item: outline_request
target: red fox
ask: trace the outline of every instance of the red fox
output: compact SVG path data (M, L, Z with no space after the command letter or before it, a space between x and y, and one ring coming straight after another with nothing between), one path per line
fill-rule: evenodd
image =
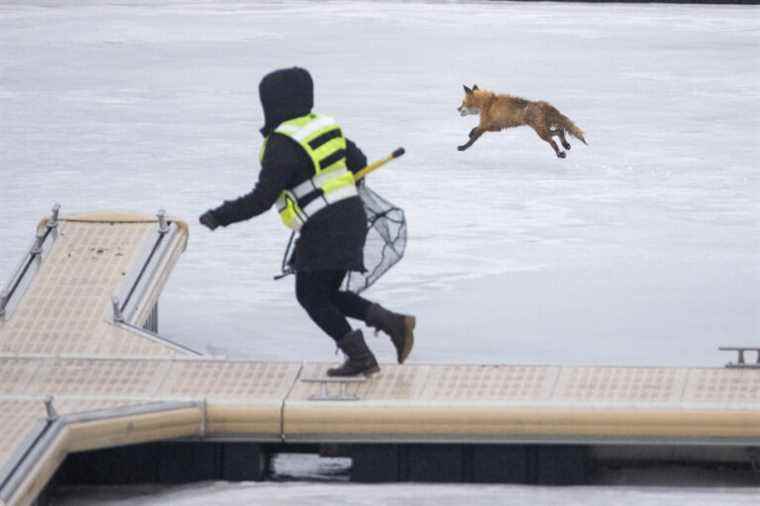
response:
M571 149L571 145L567 142L565 131L586 144L583 131L570 120L549 103L542 101L530 101L522 98L504 94L498 95L492 92L480 89L475 84L472 89L464 85L465 96L458 110L462 116L480 114L480 120L479 125L470 131L468 143L457 147L460 152L469 148L484 132L495 132L505 129L523 125L527 125L533 128L541 139L550 144L559 158L565 158L567 154L559 149L553 137L559 137L563 147L567 150Z

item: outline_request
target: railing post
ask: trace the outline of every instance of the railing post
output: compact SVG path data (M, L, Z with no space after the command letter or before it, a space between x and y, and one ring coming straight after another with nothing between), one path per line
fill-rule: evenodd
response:
M124 323L124 318L120 306L120 302L118 296L112 296L112 301L113 319L114 323Z
M47 396L44 401L47 417L48 421L55 421L59 416L54 407L53 402L54 398L51 396Z
M58 227L59 215L60 207L61 207L59 203L55 203L52 209L50 219L48 220L47 227L51 229Z
M0 319L4 319L6 311L6 307L10 297L8 292L4 290L4 291L0 292Z
M46 235L41 231L37 233L35 241L31 248L29 253L33 257L38 255L42 253L42 246L44 242L45 236Z
M159 225L159 234L163 235L168 232L169 228L168 224L166 220L166 212L164 209L160 209L157 214L158 221Z

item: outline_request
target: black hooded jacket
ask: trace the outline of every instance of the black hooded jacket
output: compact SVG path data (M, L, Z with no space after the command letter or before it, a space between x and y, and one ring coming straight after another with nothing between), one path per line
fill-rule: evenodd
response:
M283 190L292 188L314 176L313 163L303 148L290 138L273 132L282 122L309 114L313 106L313 82L308 72L300 67L274 71L263 78L259 86L259 91L265 117L265 124L261 131L264 136L269 138L262 162L258 181L252 191L234 200L226 201L212 212L215 219L223 226L246 220L265 212L272 207ZM356 196L329 206L312 216L301 229L291 264L298 271L339 270L364 271L363 252L367 232L366 217L361 200ZM349 170L356 172L367 164L366 157L354 143L347 139L346 162Z

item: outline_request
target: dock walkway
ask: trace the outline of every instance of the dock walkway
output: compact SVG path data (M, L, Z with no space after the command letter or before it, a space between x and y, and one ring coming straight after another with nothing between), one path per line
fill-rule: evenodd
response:
M724 368L606 367L502 365L382 364L382 374L365 381L323 382L328 364L226 360L205 356L157 334L157 304L162 289L187 243L188 229L182 221L160 214L156 217L121 213L96 213L64 217L56 211L39 223L33 244L0 298L0 454L0 505L32 504L68 455L79 452L161 441L187 440L291 444L390 444L545 445L708 446L742 448L751 453L760 447L760 370L748 367Z

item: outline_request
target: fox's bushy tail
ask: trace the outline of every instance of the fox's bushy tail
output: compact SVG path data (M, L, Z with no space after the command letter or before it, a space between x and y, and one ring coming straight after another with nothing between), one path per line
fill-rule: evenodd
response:
M574 137L578 139L587 145L588 144L584 137L584 132L578 127L567 117L560 113L559 114L559 122L560 126L568 132Z

